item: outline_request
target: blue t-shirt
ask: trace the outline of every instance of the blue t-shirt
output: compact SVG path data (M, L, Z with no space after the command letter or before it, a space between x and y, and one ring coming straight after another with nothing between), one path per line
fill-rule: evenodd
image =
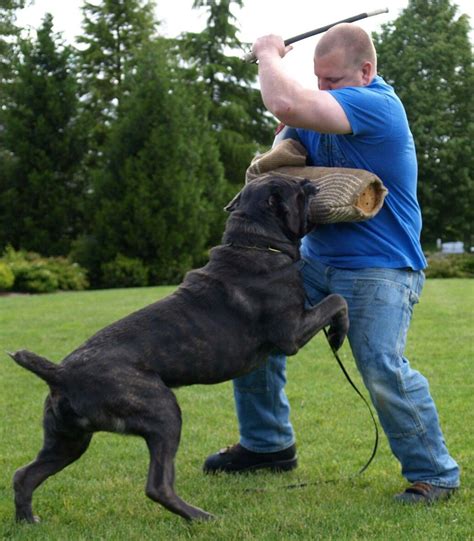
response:
M308 165L365 169L379 176L389 191L382 208L375 217L365 222L318 225L315 230L303 239L301 252L304 257L316 258L326 264L338 268L358 269L371 267L424 269L426 262L420 245L421 215L416 193L417 181L417 165L414 142L409 127L404 107L392 88L378 75L369 86L343 88L329 91L343 108L351 125L352 133L348 135L324 134L305 129L296 130L299 139L308 151L309 157Z

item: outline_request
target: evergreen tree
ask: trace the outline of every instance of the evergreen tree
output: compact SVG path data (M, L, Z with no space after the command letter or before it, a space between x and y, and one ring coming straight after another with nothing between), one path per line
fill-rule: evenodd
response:
M14 59L16 48L17 40L20 30L17 26L15 21L16 11L25 5L25 0L0 0L0 105L0 194L2 191L2 186L5 181L6 171L10 164L10 155L5 148L2 140L3 134L3 127L5 122L3 116L8 106L8 88L13 76L12 68L14 64Z
M25 6L25 0L0 0L0 98L5 82L9 80L11 66L12 62L13 46L15 42L14 38L18 37L19 29L15 22L15 12Z
M83 100L91 126L91 139L92 163L96 162L106 141L109 128L116 115L116 110L124 94L123 82L128 70L133 68L134 58L137 53L151 38L157 25L154 19L154 3L146 0L103 0L93 2L85 0L82 10L84 19L82 24L83 32L77 39L81 47L80 66Z
M255 66L243 62L241 58L244 45L238 38L238 30L231 7L241 8L244 0L194 0L193 8L205 8L208 12L207 27L200 33L186 33L181 38L182 54L189 64L192 79L200 81L212 102L209 118L216 132L221 160L224 166L226 179L236 186L242 185L245 177L245 171L258 149L270 145L272 141L275 122L266 111L261 99L260 92L252 86L256 79L257 71ZM239 56L230 56L229 51L238 52Z
M118 254L142 260L150 270L151 283L166 283L179 281L185 271L203 261L210 236L217 227L222 234L223 206L226 202L222 169L213 135L207 120L208 99L194 86L186 83L177 65L177 59L170 57L164 39L148 46L136 60L136 68L124 82L129 91L123 98L105 150L105 168L97 174L95 186L96 209L93 230L95 238L91 245L101 257L92 264L92 277L97 281L100 277L100 263L112 261Z
M81 227L81 213L79 209L82 196L82 186L77 173L83 147L81 128L77 123L77 86L71 64L72 50L61 44L59 36L52 32L52 16L47 14L34 42L29 39L21 41L21 55L15 68L15 78L8 87L9 103L4 115L3 138L4 152L8 155L7 166L3 168L0 183L0 246L10 242L14 247L37 251L45 255L67 254L71 242Z
M473 112L474 108L473 95L474 81L472 48L469 39L469 21L466 15L456 17L457 7L448 0L410 0L409 5L395 21L384 26L381 34L375 37L381 75L394 87L404 103L416 143L419 168L419 196L424 218L423 240L433 242L437 237L446 240L463 240L469 244L472 240L474 219L473 178L474 162L472 148L474 133Z

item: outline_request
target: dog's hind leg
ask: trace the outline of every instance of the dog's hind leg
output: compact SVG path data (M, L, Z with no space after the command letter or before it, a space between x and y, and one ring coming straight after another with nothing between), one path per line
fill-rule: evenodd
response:
M13 483L15 497L16 521L39 522L39 518L33 515L32 506L32 496L35 489L49 477L58 472L79 458L88 448L92 435L81 431L67 432L59 432L52 423L48 426L48 419L45 417L45 431L44 444L36 459L31 463L20 469L14 474Z
M182 423L180 408L172 391L165 387L160 393L160 401L158 406L154 403L154 408L158 409L152 431L144 434L150 454L150 463L146 488L146 495L153 500L163 505L166 509L183 517L188 520L207 520L215 517L199 508L190 505L177 496L174 490L174 460L179 444Z

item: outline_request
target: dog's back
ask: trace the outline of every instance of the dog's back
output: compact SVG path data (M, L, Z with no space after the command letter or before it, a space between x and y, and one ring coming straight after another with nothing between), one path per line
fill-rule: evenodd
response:
M190 272L176 292L166 298L133 313L101 330L65 358L62 364L66 380L70 380L71 387L77 387L78 380L90 378L99 381L104 378L130 378L133 373L144 371L156 374L169 387L197 384L213 384L237 377L254 369L274 348L268 329L278 331L272 323L276 312L294 303L301 309L304 302L298 271L288 258L270 255L270 261L264 261L266 256L261 256L257 269L250 268L248 258L237 259L234 251L220 247L213 250L210 261L204 268Z

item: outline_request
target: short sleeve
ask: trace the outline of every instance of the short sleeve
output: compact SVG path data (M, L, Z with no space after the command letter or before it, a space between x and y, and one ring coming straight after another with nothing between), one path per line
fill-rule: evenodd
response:
M353 135L361 135L371 137L382 140L389 136L392 129L392 118L389 95L367 87L347 87L328 91L336 99L343 109L350 123Z

